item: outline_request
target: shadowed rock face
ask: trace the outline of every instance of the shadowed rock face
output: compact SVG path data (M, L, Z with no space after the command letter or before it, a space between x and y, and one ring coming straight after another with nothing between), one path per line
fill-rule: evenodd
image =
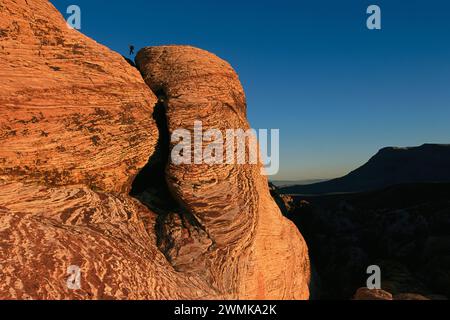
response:
M309 297L309 264L307 248L296 228L284 218L270 196L267 180L260 175L260 165L174 165L168 161L169 134L178 128L192 129L194 120L202 120L205 129L248 128L244 93L237 76L228 64L210 53L190 47L168 47L146 48L139 53L137 63L145 79L119 55L68 28L56 9L45 0L0 0L0 89L0 298L26 299L202 299L232 298L305 299ZM81 288L74 291L67 286L67 267L80 266ZM128 195L130 191L140 202Z
M317 287L318 296L322 299L350 299L360 287L367 286L367 266L376 265L381 269L381 289L393 295L395 300L420 298L417 294L431 299L448 299L450 293L450 183L421 183L395 186L380 190L370 192L316 196L293 196L294 203L287 216L294 221L307 241L311 254L311 260L318 277L313 282ZM370 296L369 291L362 290L360 297ZM373 291L374 299L378 295L378 291Z

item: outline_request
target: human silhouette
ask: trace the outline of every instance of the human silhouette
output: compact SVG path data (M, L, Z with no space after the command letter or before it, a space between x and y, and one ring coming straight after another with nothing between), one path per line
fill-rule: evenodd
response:
M134 49L136 48L132 45L129 46L130 52L129 54L132 55L134 54Z

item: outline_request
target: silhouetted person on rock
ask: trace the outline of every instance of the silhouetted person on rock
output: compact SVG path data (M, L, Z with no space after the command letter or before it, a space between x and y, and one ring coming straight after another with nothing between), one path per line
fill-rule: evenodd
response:
M136 48L132 45L129 46L130 52L129 54L132 55L134 54L134 49Z

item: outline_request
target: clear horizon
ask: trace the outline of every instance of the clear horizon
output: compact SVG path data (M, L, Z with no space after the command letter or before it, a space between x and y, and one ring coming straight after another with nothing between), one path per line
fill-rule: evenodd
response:
M268 1L249 2L229 1L220 3L208 1L189 3L178 1L79 1L51 0L66 18L66 8L73 4L80 6L82 13L82 33L128 57L128 45L133 44L137 50L145 46L168 44L189 44L212 52L231 63L239 75L247 96L249 122L254 129L280 129L280 172L270 180L290 180L329 179L342 176L364 164L381 148L389 146L417 146L426 143L450 143L448 124L450 117L450 43L447 38L450 33L450 3L444 0L384 1L279 1L275 4ZM382 12L382 30L368 30L366 26L366 8L372 4L380 5Z

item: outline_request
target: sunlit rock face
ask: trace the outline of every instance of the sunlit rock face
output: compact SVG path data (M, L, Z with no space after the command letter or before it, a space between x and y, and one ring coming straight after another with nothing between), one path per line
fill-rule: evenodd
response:
M50 185L62 185L80 183L110 192L127 192L140 167L144 165L155 148L158 137L156 126L151 116L156 98L143 81L138 71L132 67L119 55L74 30L69 29L61 15L48 1L30 0L1 0L0 5L0 105L0 173L19 180L33 181Z
M193 239L188 240L182 234L171 241L171 248L166 253L175 266L184 270L206 271L205 275L222 291L235 292L237 297L254 298L308 298L309 264L306 245L295 227L283 217L270 195L266 177L261 176L261 166L257 164L195 164L179 165L168 162L166 181L176 201L183 204L181 210L167 215L168 224L173 223L173 216L180 214L194 221L188 229L204 230L205 234L198 232L186 232L197 236L203 240ZM203 131L219 129L227 145L225 130L232 128L249 129L246 113L245 95L237 75L229 64L216 56L203 50L187 46L144 47L138 54L136 59L137 65L149 87L163 99L166 112L167 129L170 136L179 128L194 132L195 121L201 121ZM173 247L183 247L186 242L199 244L195 256L190 252L185 254L182 249L173 251ZM246 158L249 162L250 142L246 150Z
M282 216L270 195L266 178L261 176L259 164L237 165L173 164L170 160L170 134L178 128L191 129L195 120L201 120L206 129L248 128L245 98L239 79L229 64L209 53L192 47L165 47L145 48L138 54L137 65L143 76L122 57L67 26L60 14L47 0L0 0L0 299L257 299L305 299L309 297L309 262L306 244L296 228ZM67 269L72 266L79 267L79 287L72 287Z

